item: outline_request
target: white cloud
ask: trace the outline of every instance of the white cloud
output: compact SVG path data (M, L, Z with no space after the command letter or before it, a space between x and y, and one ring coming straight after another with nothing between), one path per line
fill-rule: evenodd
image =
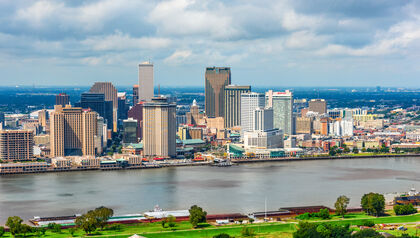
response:
M219 9L212 11L208 9L203 10L199 9L199 6L206 6L205 1L198 1L197 3L193 0L171 0L157 4L156 6L151 12L148 19L150 23L155 24L158 32L162 34L191 36L192 35L204 35L209 38L227 38L232 37L238 34L238 30L234 28L234 23L228 13L223 15L223 11L218 11Z
M310 31L304 30L305 31L300 31L292 33L287 39L285 43L286 47L293 49L306 49L317 48L319 47L326 42L327 42L328 38L325 36L319 36Z
M336 44L328 44L325 48L319 49L316 53L323 56L341 55L358 56L377 56L395 54L408 54L410 48L414 49L420 47L420 20L408 21L398 23L389 28L388 32L382 33L377 33L373 43L361 48L353 48Z
M92 49L98 51L118 50L141 49L156 49L163 48L169 46L171 42L170 39L157 37L146 37L134 38L126 34L122 33L118 31L113 34L103 37L97 36L91 37L87 39L82 41L82 44L87 46Z
M173 64L177 64L181 63L191 56L192 54L191 50L176 50L175 52L166 58L164 60L165 63Z

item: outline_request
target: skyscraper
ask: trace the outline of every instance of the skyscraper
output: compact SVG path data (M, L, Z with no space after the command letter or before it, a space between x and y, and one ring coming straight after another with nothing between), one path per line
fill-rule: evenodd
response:
M144 102L140 102L136 104L128 111L128 117L131 118L135 119L137 122L137 138L140 140L138 141L142 140L142 136L143 130L142 132L143 120L143 106Z
M0 130L0 160L8 161L25 160L33 160L33 155L34 136L32 130Z
M327 105L325 100L323 99L311 99L309 102L309 111L318 112L320 114L328 113L327 112Z
M94 139L97 132L97 113L92 111L83 111L82 108L72 107L68 105L64 108L60 105L56 105L55 109L50 118L50 150L51 148L50 157L58 157L70 155L95 155L95 146Z
M38 124L42 126L45 129L47 125L47 123L49 119L49 114L47 110L43 109L38 112Z
M266 94L267 106L273 108L274 122L274 128L278 128L284 132L284 134L293 135L293 95L291 91L287 90L284 92L274 92L270 89Z
M139 64L139 70L138 74L139 86L138 101L149 101L153 98L154 94L154 77L153 64L150 62L144 62Z
M137 120L136 120L132 118L127 118L129 119L123 120L123 143L136 143L138 142L137 135Z
M117 124L118 114L117 116L118 110L118 105L117 90L113 85L111 82L95 82L93 86L90 88L90 92L95 93L103 93L105 96L105 101L112 101L113 109L113 127L109 127L109 128L113 128L113 131L116 132L117 128Z
M225 108L224 106L225 112L224 111L225 119L225 128L231 128L236 126L240 126L241 109L241 94L243 93L247 93L251 91L251 86L226 85L225 90Z
M225 95L224 90L227 85L231 84L231 71L229 67L207 67L205 74L205 112L208 117L224 117L224 108L225 104L224 101Z
M113 105L111 101L106 101L105 98L105 94L103 93L98 93L86 92L81 94L81 99L80 103L75 105L82 107L84 109L91 109L91 110L96 112L102 117L106 120L107 126L109 128L113 128Z
M126 94L125 92L119 92L118 95L118 119L121 120L127 119L127 113L129 109L129 104L128 106Z
M264 108L265 106L265 95L263 94L258 93L254 92L250 92L248 93L242 93L241 96L241 134L243 137L243 132L248 131L252 131L254 128L255 123L254 119L254 110L258 108Z
M64 107L66 107L64 106L70 103L69 97L70 96L65 93L58 93L60 94L56 95L55 100L55 105L60 105Z
M254 110L254 126L253 130L258 131L265 131L272 130L273 128L273 109L271 108L258 108Z
M139 85L134 85L133 88L133 105L136 105L139 101Z
M168 103L167 99L162 97L154 98L149 102L143 103L143 133L144 155L150 157L172 157L176 156L176 103Z
M197 104L196 100L194 99L190 109L190 112L186 112L186 124L198 125L202 123L203 118L203 114L199 112L199 107Z

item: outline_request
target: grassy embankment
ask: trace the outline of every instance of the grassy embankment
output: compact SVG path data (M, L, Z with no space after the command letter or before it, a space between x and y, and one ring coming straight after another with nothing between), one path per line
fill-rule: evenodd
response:
M177 222L175 227L171 228L167 227L163 228L161 223L144 223L128 225L121 225L122 230L115 231L111 230L97 231L88 237L128 237L134 234L138 234L145 237L152 238L159 237L166 238L175 238L188 237L192 238L205 237L212 237L223 232L236 237L241 237L241 230L246 226L253 229L257 237L291 237L293 232L296 230L297 220L290 219L285 221L243 225L236 225L216 226L208 224L202 224L198 229L193 229L189 222ZM411 223L420 222L420 214L404 216L396 216L374 217L366 215L362 213L347 214L344 219L337 216L332 216L332 218L327 220L315 219L306 220L309 222L326 222L339 224L362 225L363 221L370 220L377 224L385 223L386 224L395 223L402 224L407 223L408 230L407 233L414 235L416 232L416 225ZM68 229L60 231L62 233L55 233L49 230L41 237L71 237ZM78 237L85 236L84 232L78 229L73 236ZM395 231L386 231L392 234L398 235L402 234L402 231ZM6 233L3 237L12 237L10 233ZM34 233L26 237L36 237Z

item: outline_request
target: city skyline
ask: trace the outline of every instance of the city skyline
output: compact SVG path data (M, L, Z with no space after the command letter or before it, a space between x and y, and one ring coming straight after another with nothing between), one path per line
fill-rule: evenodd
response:
M133 85L137 83L136 65L145 60L151 60L155 66L155 85L180 86L186 85L199 86L205 67L218 66L228 66L232 68L232 77L238 85L251 85L258 81L259 86L382 86L386 87L397 86L403 81L405 87L418 87L418 61L416 57L419 51L419 3L414 1L398 1L385 3L376 1L350 2L318 1L310 5L300 1L266 2L262 4L254 0L242 5L238 2L207 1L201 2L178 0L160 2L120 1L63 2L51 0L39 1L17 1L0 3L0 10L3 16L0 20L0 41L4 47L0 55L0 69L3 73L1 85L69 85L82 86L98 81L107 81L121 85ZM136 14L141 8L143 14Z

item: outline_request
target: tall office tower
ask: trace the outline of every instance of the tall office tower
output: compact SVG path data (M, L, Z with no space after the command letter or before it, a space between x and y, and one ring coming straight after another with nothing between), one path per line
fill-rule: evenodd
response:
M58 93L60 94L56 95L55 100L55 105L60 105L64 107L70 103L70 99L69 95L68 95L65 93Z
M113 128L114 133L115 132L117 131L118 107L117 89L115 88L111 82L95 82L93 86L90 88L90 92L95 93L103 93L105 96L105 101L112 101L113 109L113 127L109 127L109 128Z
M123 92L122 93L118 93L118 119L120 120L124 120L128 118L127 115L128 110L130 109L130 105L128 105L127 100L127 93Z
M79 107L72 107L68 105L64 108L60 105L56 105L55 108L50 117L50 157L58 157L72 155L95 155L95 143L94 139L97 132L97 113L89 110L84 110Z
M225 109L224 113L225 117L225 128L230 128L234 127L239 126L241 125L240 121L241 113L241 94L243 93L247 93L251 92L251 86L243 86L231 85L227 85L225 88L225 104L224 109Z
M319 114L323 114L327 113L327 104L325 100L323 99L311 99L309 102L309 111L318 112Z
M32 160L33 158L34 135L32 130L0 130L0 160L8 161L27 160Z
M38 112L38 124L42 126L45 129L47 125L47 123L49 119L49 114L47 110L43 109Z
M139 64L139 68L138 75L139 84L138 101L149 101L153 98L154 94L154 77L153 64L150 62L144 62Z
M199 107L197 104L196 100L194 99L189 112L186 113L186 124L198 125L203 123L202 122L204 115L199 111Z
M101 140L100 147L101 145L101 150L98 150L98 154L99 152L103 152L103 148L106 146L107 142L107 126L104 118L98 115L97 120L97 131L96 136Z
M312 134L313 130L313 123L312 121L313 119L309 117L297 117L296 120L295 124L296 126L296 134Z
M176 103L168 103L166 98L162 97L152 98L152 101L143 104L143 135L144 155L150 157L172 157L176 156Z
M141 141L143 137L142 136L143 130L142 132L143 120L143 106L144 102L140 102L136 104L128 111L128 117L137 120L137 135L138 141Z
M224 117L224 105L225 107L224 99L225 95L224 90L227 85L231 84L231 71L229 67L207 67L205 74L205 112L208 117Z
M273 109L271 108L258 108L254 110L254 126L253 130L256 131L265 131L272 130L273 128Z
M134 85L133 88L133 106L137 104L139 101L139 85Z
M113 105L111 101L106 101L105 98L105 94L103 93L97 93L87 92L81 94L81 99L80 103L78 103L75 105L81 107L84 109L91 109L91 110L96 112L102 117L106 120L107 126L109 128L113 128Z
M129 119L123 120L123 143L136 143L138 142L137 135L137 120L136 120L132 118L127 118Z
M252 131L254 128L255 123L254 120L254 110L258 108L264 108L265 106L265 95L260 93L251 92L249 93L242 93L241 96L241 121L240 119L241 125L241 136L243 136L243 132L248 131Z
M267 107L272 107L274 115L274 127L282 130L284 134L293 135L293 94L288 89L284 92L274 92L270 90L266 93Z

